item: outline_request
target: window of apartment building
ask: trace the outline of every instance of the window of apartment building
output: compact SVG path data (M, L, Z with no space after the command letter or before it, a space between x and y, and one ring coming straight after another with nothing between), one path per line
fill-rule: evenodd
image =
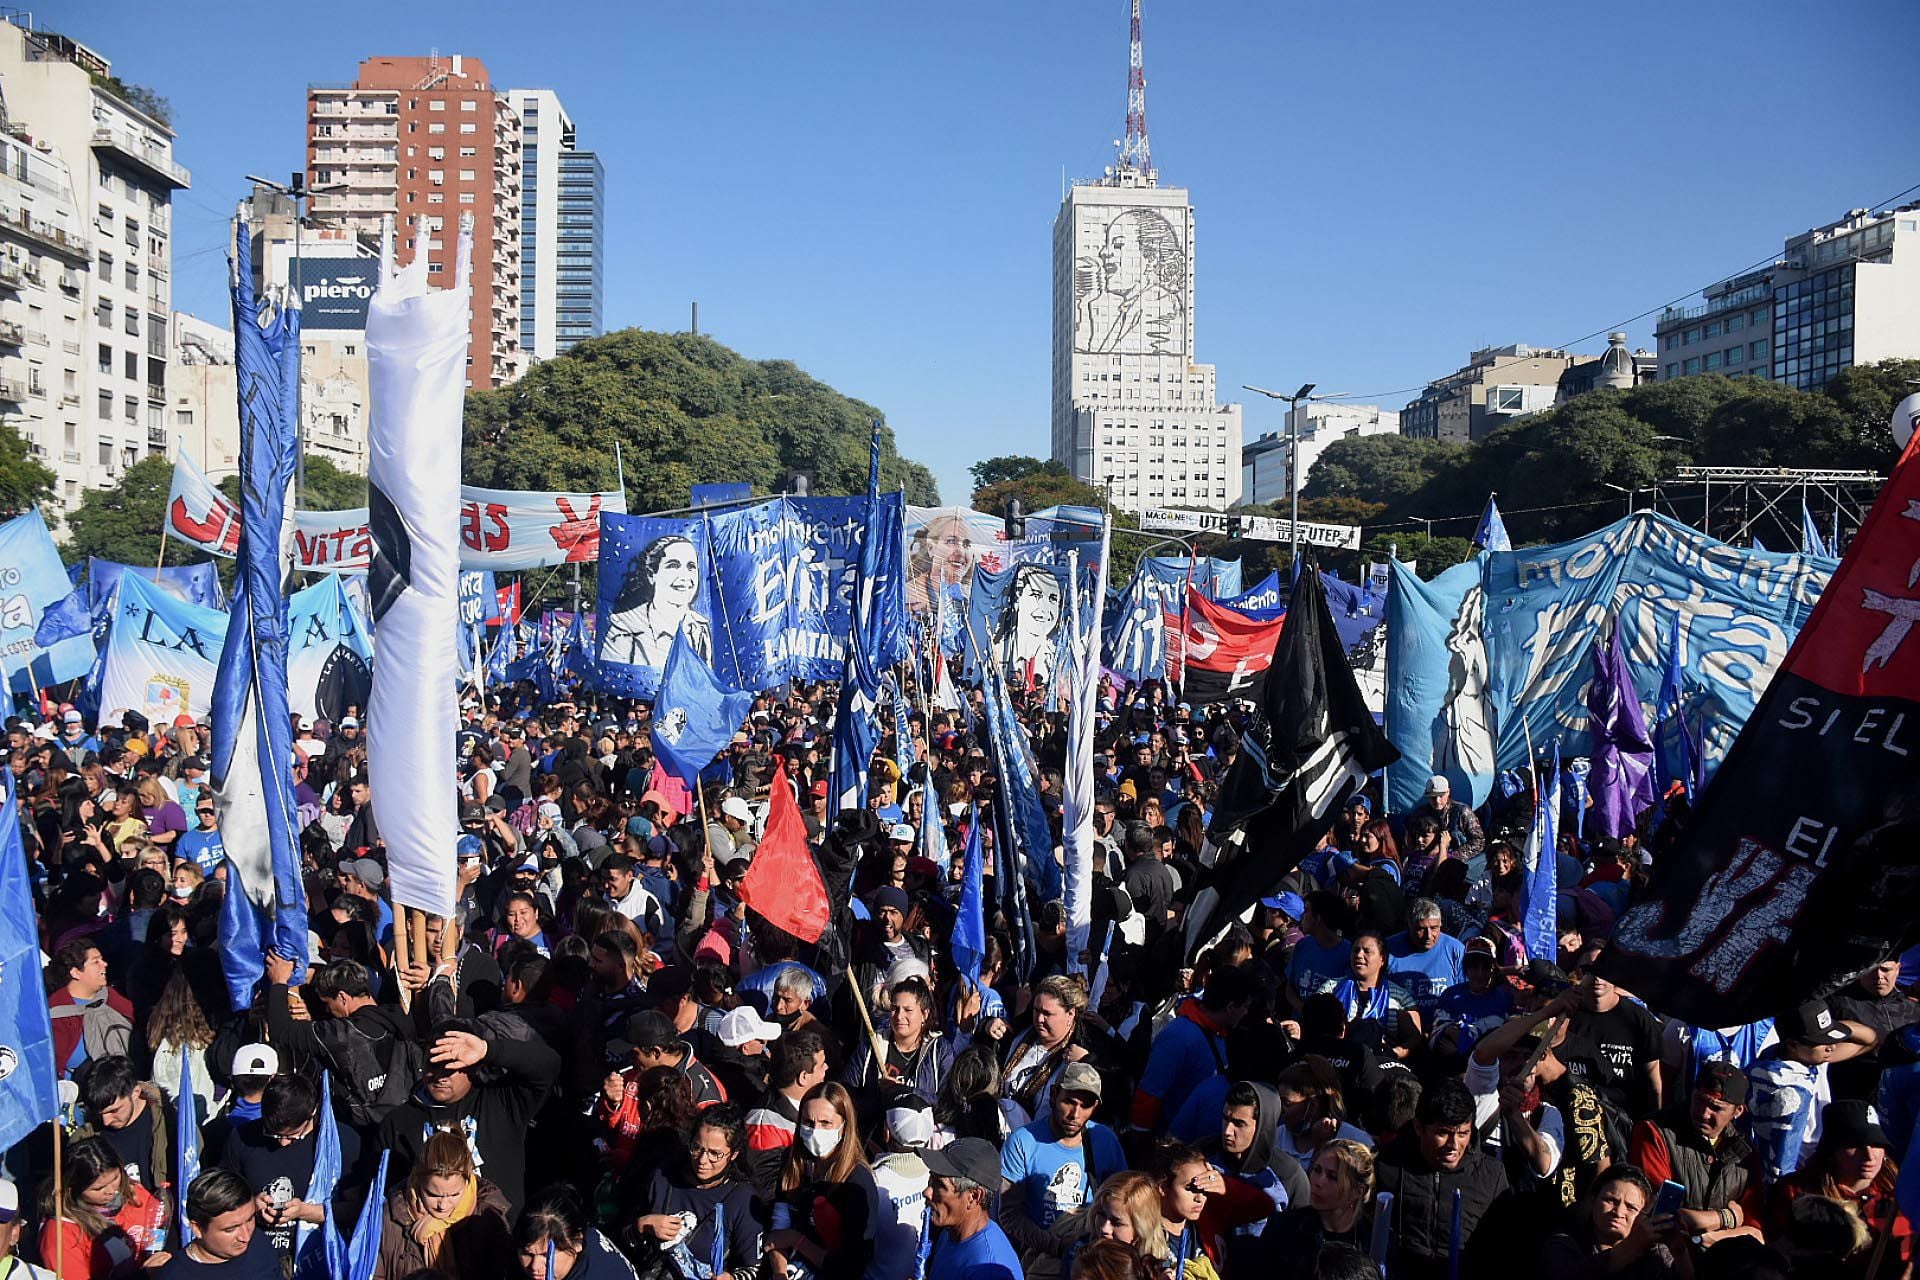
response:
M427 201L429 205L440 205L444 203L444 193L436 191L434 192L429 192L427 196Z
M1666 364L1664 376L1668 379L1673 379L1680 376L1680 365L1676 362Z
M136 397L128 396L123 399L124 419L130 424L138 422L139 412L139 403Z
M442 264L438 262L433 262L429 261L428 270L429 274L438 274L442 272L443 268Z
M1765 360L1768 355L1768 341L1763 339L1749 343L1749 359L1756 362Z
M113 365L113 350L108 344L99 344L97 351L97 370L103 374L111 374Z
M459 172L459 181L471 182L476 180L476 171L472 169L461 169Z
M461 122L459 131L463 134L474 134L478 132L477 122Z
M1728 367L1744 363L1744 347L1737 344L1725 352L1725 362Z
M445 99L430 99L428 106L429 111L445 111Z
M477 108L477 102L471 99L467 99L460 102L460 110L464 112L474 112Z
M436 121L428 123L428 134L443 134L445 131L445 123Z
M176 412L176 425L182 427L191 427L194 422L194 411L190 408L178 408Z
M470 191L464 191L459 193L459 202L462 204L468 204L470 205L475 203L475 193Z
M130 306L126 309L123 326L126 333L136 336L140 334L139 315L136 309Z
M1685 375L1690 376L1700 373L1700 361L1698 357L1686 358L1683 366Z
M430 183L438 185L444 183L444 170L440 169L430 169L427 176Z
M1699 340L1700 334L1699 329L1696 327L1685 330L1681 338L1682 345L1692 345Z
M96 305L95 311L97 323L99 327L111 328L113 321L113 303L107 299L101 299ZM103 347L103 352L108 349Z
M1704 339L1719 336L1723 333L1723 321L1713 320L1705 323L1702 331Z
M125 287L131 291L137 291L140 286L140 269L130 260L125 267Z
M98 393L98 419L105 421L110 421L112 416L113 398L111 391L103 390Z
M1750 313L1750 323L1752 327L1759 328L1767 326L1770 314L1764 309L1756 309Z
M128 380L136 380L139 376L139 355L134 352L125 352L123 365L124 375Z
M1716 351L1708 353L1704 358L1703 367L1708 372L1721 368L1723 364L1723 352Z
M472 158L477 156L477 150L475 147L467 146L461 146L458 153L461 158ZM531 175L529 175L529 181L531 181Z
M1746 325L1746 314L1742 312L1736 312L1726 318L1725 326L1728 333L1742 330Z
M124 237L127 245L137 249L141 244L139 224L135 218L127 217L124 220Z
M105 468L110 468L113 460L112 455L113 443L109 440L99 440L98 445L98 466Z
M428 158L435 161L444 160L445 156L445 147L429 147L427 153Z

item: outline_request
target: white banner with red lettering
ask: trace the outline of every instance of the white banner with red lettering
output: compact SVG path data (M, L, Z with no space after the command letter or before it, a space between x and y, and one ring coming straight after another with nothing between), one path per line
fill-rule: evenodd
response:
M461 568L500 571L598 561L599 517L604 512L625 514L624 494L509 491L461 486ZM166 512L166 534L217 556L232 558L238 543L240 523L239 507L222 493L183 451L175 463ZM296 568L316 572L366 572L372 552L367 507L331 511L297 511L295 517Z

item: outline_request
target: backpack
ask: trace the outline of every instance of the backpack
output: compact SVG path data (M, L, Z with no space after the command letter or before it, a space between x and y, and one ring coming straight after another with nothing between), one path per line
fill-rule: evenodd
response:
M56 1021L77 1018L82 1020L81 1041L91 1062L107 1057L127 1054L132 1038L133 1027L130 1020L103 1000L91 1005L64 1004L51 1008L51 1018Z
M314 1030L333 1072L333 1097L347 1123L358 1128L377 1126L409 1099L425 1065L422 1047L411 1039L396 1036L381 1026L372 1035L352 1017L317 1024Z

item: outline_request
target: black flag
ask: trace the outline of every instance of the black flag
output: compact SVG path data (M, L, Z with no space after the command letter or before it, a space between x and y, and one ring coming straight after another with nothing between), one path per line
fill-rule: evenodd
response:
M1241 749L1222 784L1207 836L1218 849L1211 885L1195 903L1188 935L1190 941L1240 915L1289 871L1322 839L1346 799L1366 783L1369 775L1399 758L1375 722L1354 678L1329 611L1317 568L1304 567L1268 668L1259 703L1241 740Z
M1912 635L1920 608L1920 447L1910 445L1814 609L1671 848L1657 855L1650 895L1619 918L1601 971L1660 1011L1709 1028L1747 1023L1829 993L1920 939L1920 636Z

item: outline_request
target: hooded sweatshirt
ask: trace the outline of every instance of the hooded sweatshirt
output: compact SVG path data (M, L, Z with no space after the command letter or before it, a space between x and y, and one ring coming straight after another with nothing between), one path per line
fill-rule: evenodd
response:
M1240 1241L1260 1236L1270 1215L1310 1202L1308 1177L1299 1162L1276 1145L1276 1132L1282 1106L1276 1093L1268 1085L1250 1083L1257 1096L1255 1135L1247 1151L1238 1158L1225 1153L1218 1133L1200 1143L1200 1149L1227 1180L1230 1195L1219 1200L1219 1213L1211 1200L1200 1223L1206 1236L1227 1235L1229 1253L1244 1247ZM1249 1216L1259 1206L1243 1204L1238 1185L1258 1191L1270 1202L1271 1208L1250 1221Z

